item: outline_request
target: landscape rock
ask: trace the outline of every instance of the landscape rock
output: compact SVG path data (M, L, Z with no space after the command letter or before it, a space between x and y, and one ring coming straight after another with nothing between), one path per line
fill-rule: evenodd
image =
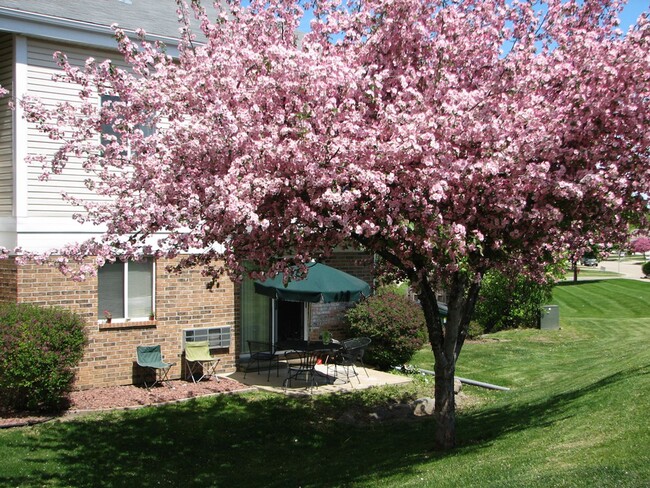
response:
M425 416L431 416L434 412L435 403L434 398L426 397L415 400L413 404L413 414L418 417Z

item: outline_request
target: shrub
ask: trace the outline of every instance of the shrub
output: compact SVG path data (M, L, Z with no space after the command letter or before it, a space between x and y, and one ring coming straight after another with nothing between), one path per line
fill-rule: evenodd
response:
M475 339L479 337L485 333L484 327L476 320L471 320L468 326L467 334L467 338L471 339Z
M542 305L550 300L552 296L552 284L540 284L521 276L510 278L503 274L495 271L490 271L485 275L473 317L483 328L486 333L495 332L499 330L521 327L538 327L539 319Z
M57 410L65 406L66 394L70 391L74 377L74 369L82 358L85 339L83 318L69 311L58 308L48 308L27 304L2 303L0 307L0 409L43 411Z
M650 260L642 265L642 273L646 276L650 276Z
M414 353L422 347L427 337L423 312L418 304L398 293L393 288L381 288L372 296L347 311L346 318L351 336L371 338L372 342L363 360L381 369L387 369L408 362Z

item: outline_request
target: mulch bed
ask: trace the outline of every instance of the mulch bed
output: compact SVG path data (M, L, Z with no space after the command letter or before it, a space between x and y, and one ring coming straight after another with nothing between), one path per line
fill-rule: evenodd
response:
M90 389L81 391L75 391L70 394L70 409L55 415L37 415L27 412L10 412L0 415L0 428L4 428L29 425L83 413L124 409L130 409L176 402L205 396L250 390L250 387L229 378L222 377L217 379L204 380L198 383L176 380L168 382L168 386L158 386L148 389L141 386L131 385Z

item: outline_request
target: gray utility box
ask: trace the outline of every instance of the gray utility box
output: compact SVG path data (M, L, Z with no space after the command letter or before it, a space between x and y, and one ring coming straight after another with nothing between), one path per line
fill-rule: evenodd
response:
M540 322L540 329L544 329L548 330L555 329L559 329L559 305L543 305L542 308L542 312Z

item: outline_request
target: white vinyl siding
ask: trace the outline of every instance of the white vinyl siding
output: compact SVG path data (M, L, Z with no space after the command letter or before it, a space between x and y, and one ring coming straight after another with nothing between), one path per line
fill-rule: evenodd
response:
M83 67L87 58L92 57L99 62L110 58L117 66L123 66L119 53L105 52L68 45L58 45L35 39L28 39L28 91L31 96L38 97L44 105L49 106L64 101L79 105L77 85L52 80L52 75L61 72L53 58L53 53L58 50L66 54L71 64ZM80 210L62 200L61 193L65 192L73 196L89 199L97 199L86 187L84 182L89 176L82 168L82 159L71 158L61 175L52 175L48 181L39 181L42 170L39 165L31 165L28 170L28 206L29 216L66 216ZM27 137L28 153L52 155L60 144L49 139L47 135L40 133L34 125L30 124Z
M13 114L9 107L10 95L0 98L0 216L11 216L13 213L13 149L12 128ZM0 35L0 85L11 92L13 87L13 35Z

